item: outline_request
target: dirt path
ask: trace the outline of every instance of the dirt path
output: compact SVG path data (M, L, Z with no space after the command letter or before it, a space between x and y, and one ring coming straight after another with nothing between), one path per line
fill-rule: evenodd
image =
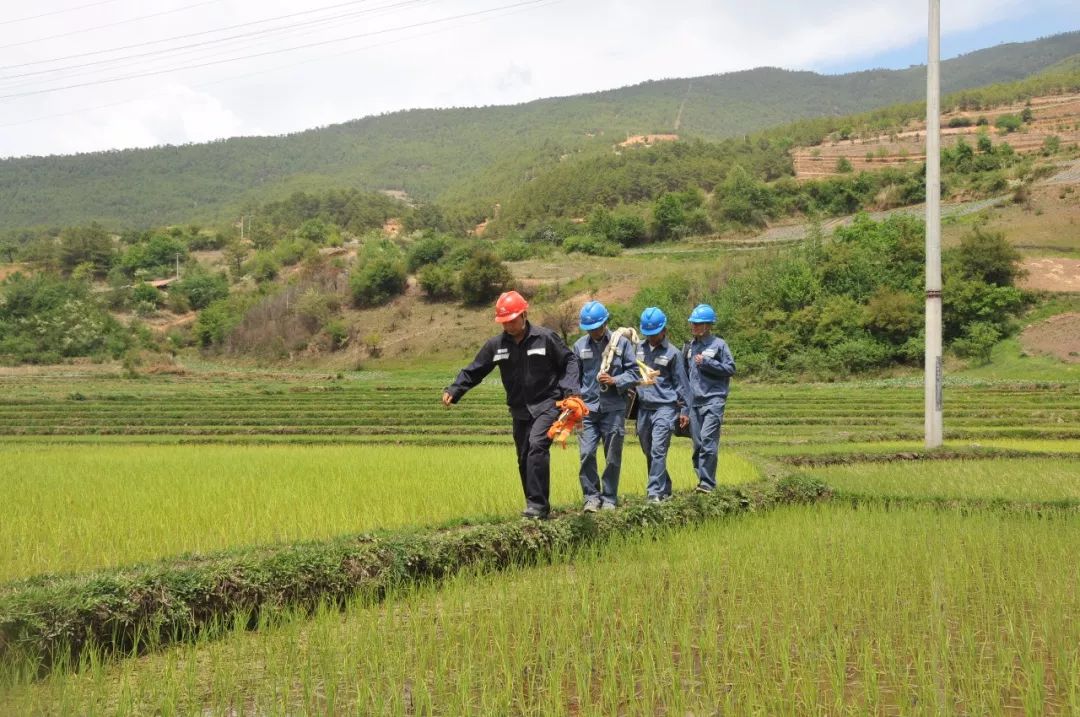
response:
M1062 171L1050 178L1046 180L1045 184L1080 184L1080 160L1074 160L1064 165Z
M681 126L681 122L684 110L692 89L692 80L688 82L687 90L680 105L674 122L673 131L678 132Z
M1021 333L1020 342L1028 353L1049 354L1069 363L1080 363L1080 313L1068 313L1058 315L1027 328Z
M28 265L15 263L16 264L10 264L0 265L0 282L9 276L19 272L26 274L29 273L29 269Z

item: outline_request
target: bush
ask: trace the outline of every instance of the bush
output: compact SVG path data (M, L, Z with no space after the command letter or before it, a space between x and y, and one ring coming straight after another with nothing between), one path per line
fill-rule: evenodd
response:
M336 225L325 222L321 219L315 218L306 220L294 233L297 239L303 240L315 244L337 245L341 243L340 231Z
M365 249L358 261L359 266L351 273L349 281L354 304L359 307L369 307L383 304L405 291L407 277L405 263L399 251L393 244L384 241Z
M955 255L959 270L964 277L999 286L1012 286L1022 273L1019 265L1022 255L1007 241L1003 232L989 232L977 227L969 234L962 237L960 246Z
M330 351L336 351L342 349L347 343L349 339L349 331L346 325L341 321L335 320L327 323L323 328L329 339Z
M16 273L0 283L0 357L7 361L18 363L52 363L69 357L119 358L133 342L132 331L124 327L111 316L84 283L43 275L28 278Z
M284 266L291 266L297 264L303 259L317 253L317 248L314 243L306 239L294 239L290 240L284 240L275 245L273 249L272 254L275 260Z
M155 308L159 307L162 302L162 296L160 291L156 288L148 283L143 282L133 286L131 297L132 301L137 304L148 304Z
M587 224L587 233L610 242L614 242L624 247L630 247L641 243L647 238L647 227L645 221L641 217L629 214L613 215L606 209L601 207L593 211Z
M457 287L457 279L453 270L449 267L434 264L430 264L423 267L418 274L418 281L421 288L429 299L436 301L449 300L455 298Z
M943 288L943 332L946 340L955 340L967 334L969 326L977 322L984 322L995 326L1001 334L1007 334L1012 319L1023 307L1024 301L1023 295L1016 287L991 285L979 280L968 279L954 274L946 274Z
M993 347L1001 337L1001 333L995 325L987 322L974 322L965 328L964 336L954 341L952 347L956 354L961 357L973 359L977 365L985 365L990 363Z
M752 177L740 165L735 165L730 171L718 190L715 200L716 211L721 220L749 227L763 227L774 210L774 193L768 186Z
M562 247L567 253L576 252L598 256L618 256L623 249L619 244L591 235L577 235L568 237L564 241Z
M273 280L277 275L280 270L280 265L275 257L269 251L258 251L250 261L245 264L243 270L244 274L251 276L257 282L264 282Z
M520 239L512 238L508 238L493 244L492 248L496 255L503 261L521 261L538 256L542 256L546 253L543 248L543 245L535 244L530 244Z
M647 228L645 220L641 216L631 215L619 215L614 218L614 222L610 232L607 236L608 239L626 247L634 246L643 243L647 237Z
M243 305L238 302L227 299L222 299L212 303L200 312L193 327L193 333L197 342L202 348L221 347L230 331L239 324L243 317Z
M295 310L297 315L308 330L313 332L319 330L329 321L330 317L340 309L340 302L336 294L327 293L314 287L309 287L301 293L295 304Z
M192 309L200 310L205 308L215 301L226 298L229 293L229 283L227 278L224 274L194 273L171 286L170 294L180 294L186 297Z
M228 237L222 232L216 232L211 234L197 233L189 237L187 244L189 251L210 251L222 249L229 241Z
M1023 120L1019 116L1012 114L1003 114L996 119L994 124L1001 134L1005 134L1014 132L1020 129L1023 124Z
M496 298L509 287L513 280L513 276L510 271L498 258L494 253L486 250L478 250L463 268L459 277L459 293L463 300L472 304L483 304Z
M68 274L81 264L90 264L94 276L104 276L108 271L112 263L114 255L113 242L107 231L97 222L85 227L74 227L66 229L60 234L59 258L61 266Z
M911 294L881 287L871 298L866 305L864 326L874 335L892 342L901 342L919 327L923 320L922 309L917 298Z
M132 245L121 257L118 263L127 276L155 276L170 275L174 273L177 262L184 263L188 257L187 245L179 238L163 234L154 234L149 240Z
M424 266L437 263L451 251L451 241L446 236L432 235L423 238L416 242L409 248L406 261L406 268L409 273L414 273Z
M653 205L653 232L656 238L663 240L676 236L678 228L685 226L686 213L680 198L675 194L667 193L660 196Z

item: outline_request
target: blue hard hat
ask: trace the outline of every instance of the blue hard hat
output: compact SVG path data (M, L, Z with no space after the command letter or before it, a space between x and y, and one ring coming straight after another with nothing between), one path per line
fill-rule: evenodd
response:
M710 305L706 304L699 304L692 311L689 318L689 323L715 323L717 319L716 313Z
M596 329L604 325L609 320L609 312L603 304L597 301L589 301L582 307L579 317L579 325L582 330L589 331Z
M642 313L640 319L640 327L641 333L645 336L653 336L660 333L666 326L667 318L663 311L657 307L648 307Z

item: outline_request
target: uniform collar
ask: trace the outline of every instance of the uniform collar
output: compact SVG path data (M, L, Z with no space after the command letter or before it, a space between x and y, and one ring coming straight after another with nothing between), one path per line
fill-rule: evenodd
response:
M606 343L610 342L612 334L611 329L606 329L604 335L600 341L596 342L598 345L602 345ZM588 343L593 343L594 341L590 335L586 332L585 338Z
M527 319L525 326L524 335L520 343L515 341L515 339L504 331L501 335L502 343L512 345L524 345L535 333L532 324Z

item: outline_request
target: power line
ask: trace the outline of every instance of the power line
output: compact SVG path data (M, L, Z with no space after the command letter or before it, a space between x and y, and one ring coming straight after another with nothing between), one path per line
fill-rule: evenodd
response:
M305 64L324 61L367 50L434 35L444 32L452 28L441 28L409 36L373 43L357 48L318 57L310 58L287 64L257 70L194 85L193 88L201 88L233 81L247 77L290 69ZM76 110L39 116L1 124L0 128L17 126L47 120L77 115L88 112L111 108L137 102L144 98L133 98L91 107L84 107ZM562 1L560 0L542 0L538 6L551 5ZM515 14L526 8L510 8L504 15Z
M10 69L39 64L45 64L95 55L115 52L184 39L256 25L299 16L368 2L370 0L348 0L350 1L337 4L259 20L246 22L209 30L202 31L106 49L86 52L53 58L3 66L0 66L0 70Z
M292 25L260 30L174 47L100 60L54 68L34 71L0 77L0 81L12 80L26 77L77 70L102 65L125 62L131 60L183 52L234 40L240 40L278 33L291 33L300 28L313 25L320 25L349 18L426 2L431 0L403 0L394 4L315 19ZM368 0L358 0L363 3Z
M6 45L0 46L0 50L17 47L94 31L171 14L213 3L220 2L220 0L204 0L200 2L172 9L146 15L129 18L105 24L23 41Z
M1 21L0 25L19 23L76 11L88 8L116 2L119 0L96 0L98 1L70 8L47 12L37 15Z
M472 17L480 16L508 9L540 4L546 0L524 0L505 6L472 12L390 28L358 34L237 57L172 68L151 71L87 82L10 94L0 95L0 100L6 100L56 92L90 86L112 83L192 69L200 68L294 51L368 37Z

